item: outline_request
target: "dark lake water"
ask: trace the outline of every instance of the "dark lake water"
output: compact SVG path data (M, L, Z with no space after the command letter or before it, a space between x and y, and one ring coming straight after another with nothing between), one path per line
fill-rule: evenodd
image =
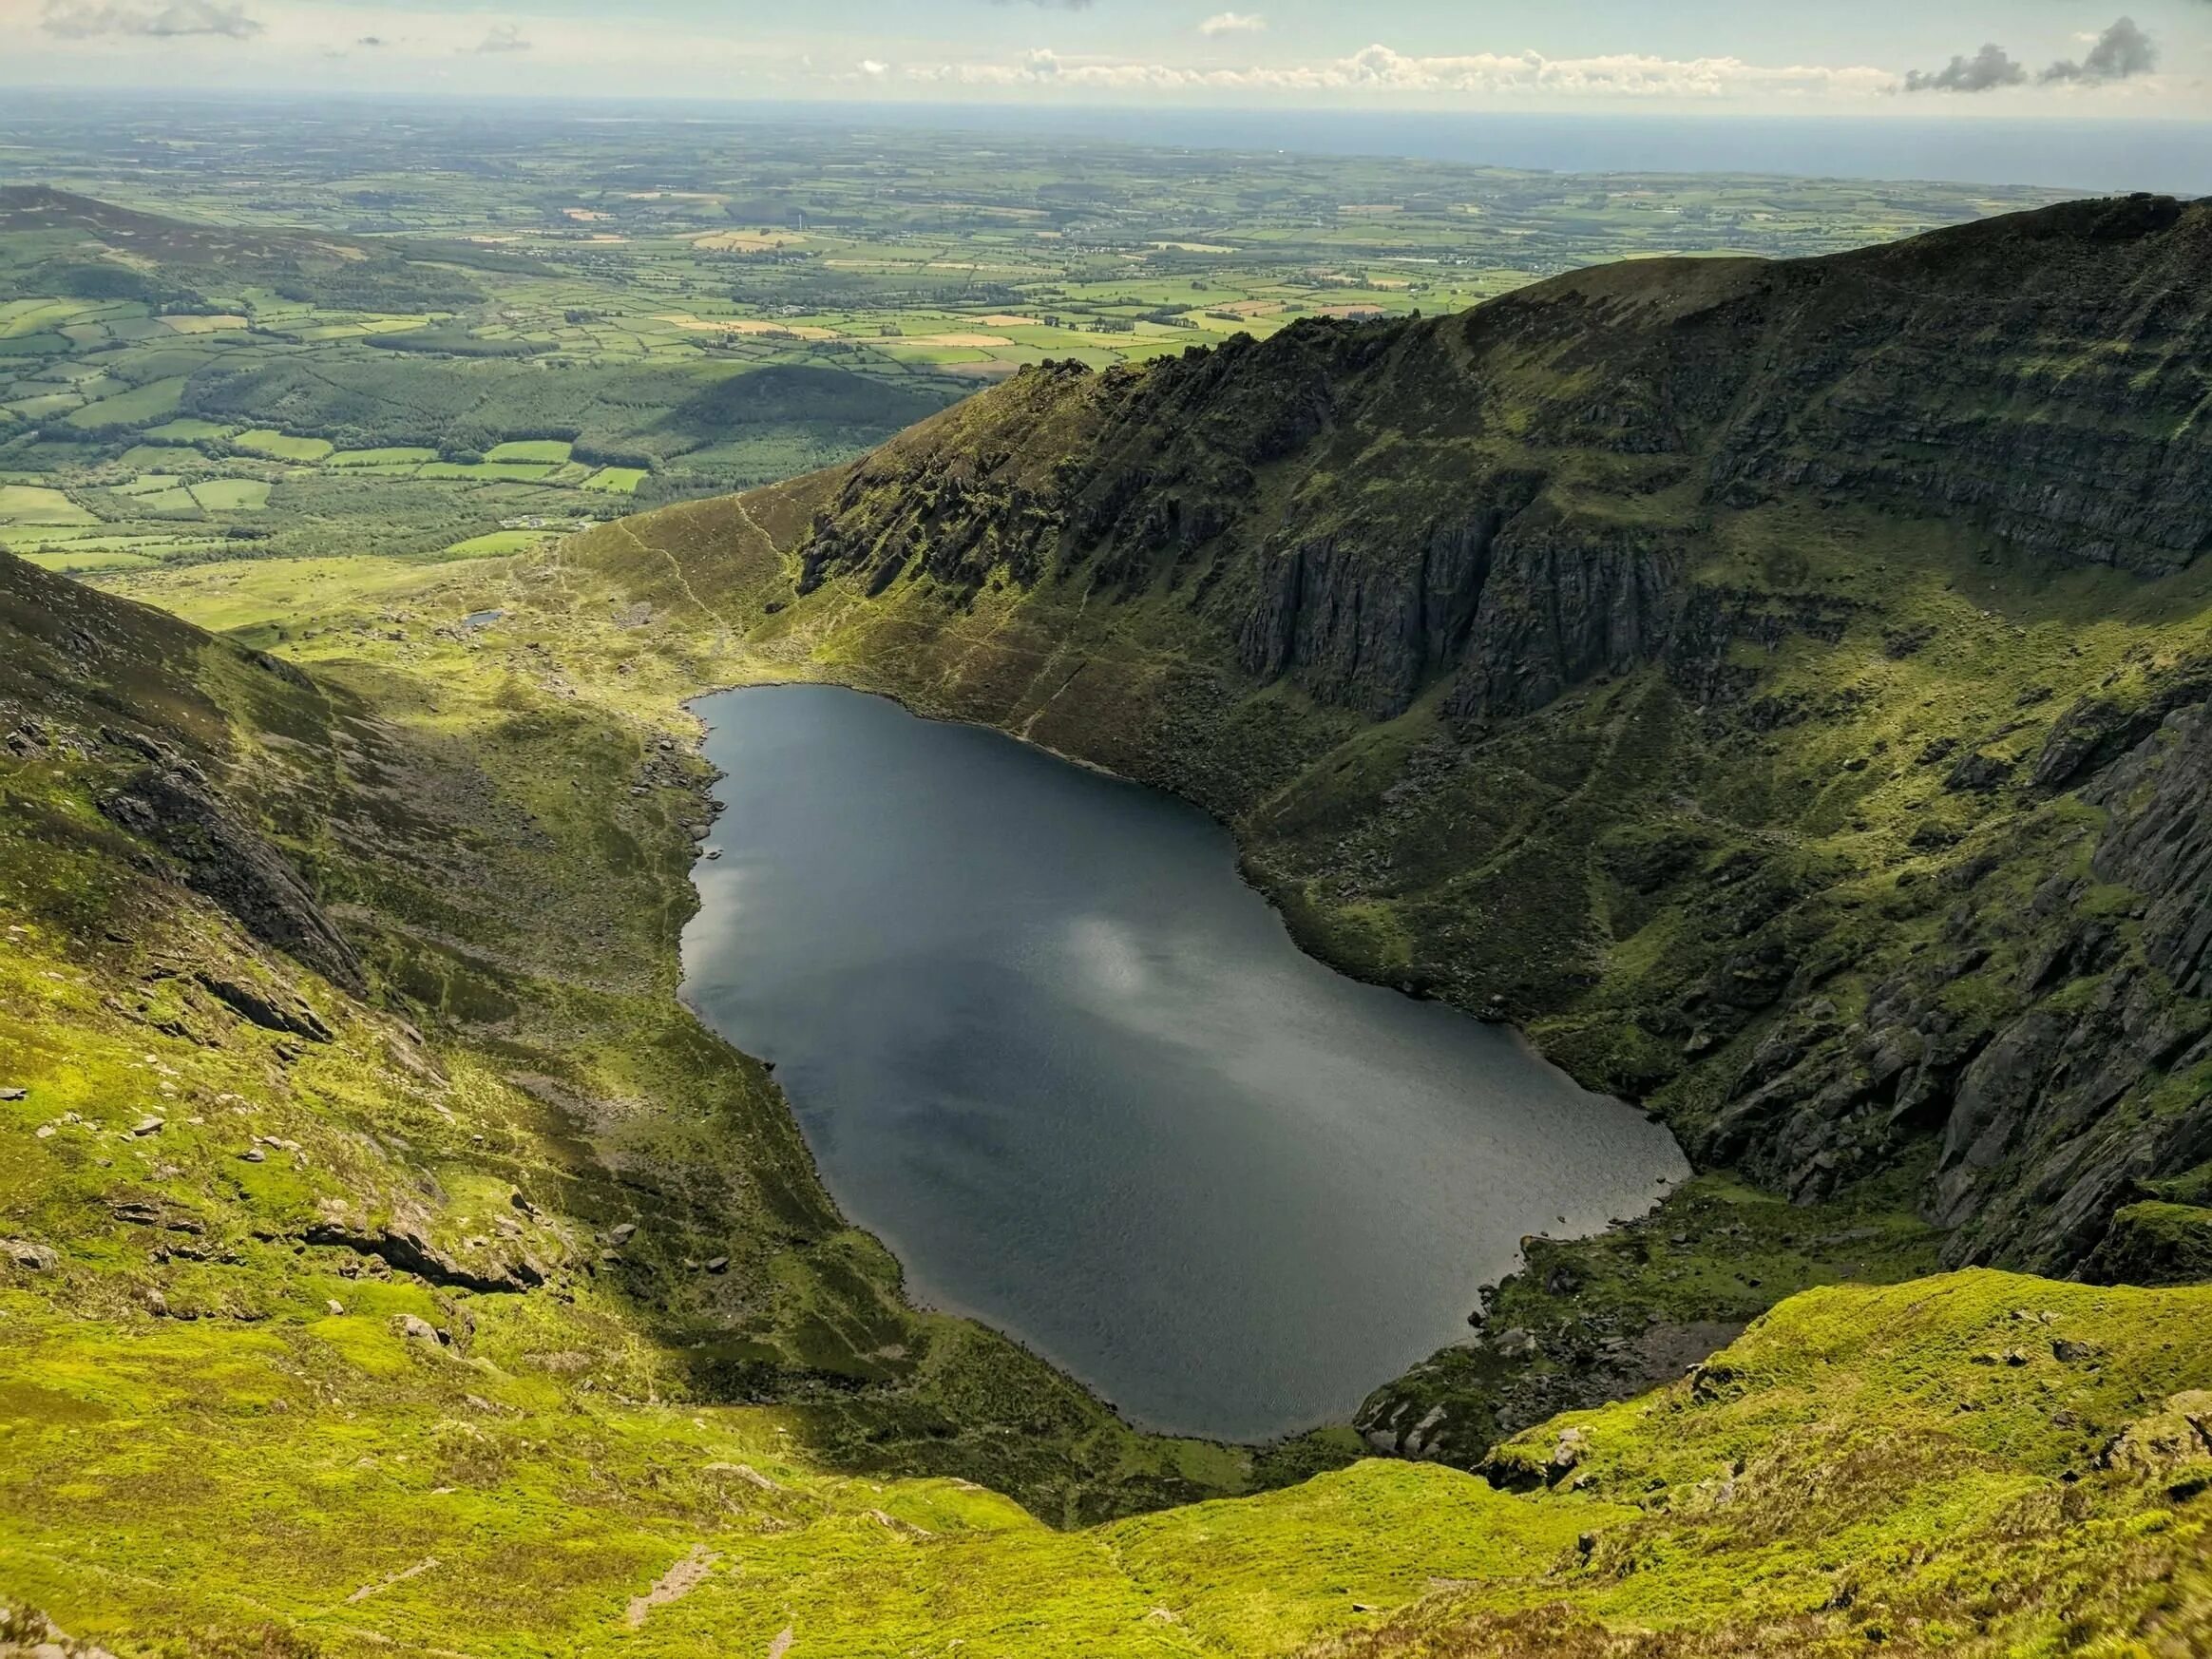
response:
M1088 772L991 731L921 720L888 701L831 687L790 686L725 693L699 702L727 809L696 872L704 906L686 936L687 997L720 1034L774 1063L836 1200L899 1254L916 1299L1008 1330L1152 1428L1252 1440L1345 1419L1368 1390L1466 1331L1478 1286L1511 1268L1524 1233L1587 1231L1645 1209L1688 1170L1669 1135L1627 1105L1585 1093L1504 1030L1340 976L1296 949L1277 914L1237 877L1230 837L1198 810L1162 793Z

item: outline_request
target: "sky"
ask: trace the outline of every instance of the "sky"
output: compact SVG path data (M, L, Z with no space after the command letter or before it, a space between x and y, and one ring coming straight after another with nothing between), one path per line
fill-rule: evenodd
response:
M525 0L514 5L407 5L385 0L0 0L0 85L500 95L528 94L1205 108L2000 116L2012 119L2212 120L2212 0L1864 0L1824 8L1746 0L823 0L810 6L734 0Z

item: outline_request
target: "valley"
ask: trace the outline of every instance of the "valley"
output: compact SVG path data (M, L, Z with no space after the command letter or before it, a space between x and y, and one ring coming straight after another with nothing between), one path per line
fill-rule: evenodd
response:
M2212 219L2203 205L2133 197L2050 207L1812 260L1646 258L1467 294L1375 288L1380 312L1030 362L893 436L825 421L804 474L764 458L758 486L507 543L298 541L152 549L72 583L54 541L0 560L0 1592L119 1653L646 1652L1693 1655L2200 1651L2205 1641L2207 1113L2203 728ZM970 1320L918 1309L895 1254L841 1211L805 1139L807 1064L749 1058L685 1012L686 953L746 845L710 818L716 748L687 705L708 692L802 681L884 694L1170 791L1213 815L1299 944L1416 1014L1511 1022L1578 1083L1649 1107L1700 1172L1649 1215L1581 1240L1522 1239L1524 1267L1483 1289L1473 1333L1374 1391L1348 1422L1257 1446L1144 1433L1039 1355ZM409 486L582 489L576 447L431 462L258 410L209 470L238 483L374 451ZM104 461L39 430L0 448L23 522L75 532ZM644 500L753 482L673 452L636 471ZM235 223L296 222L296 201L265 185ZM552 468L543 480L422 478L431 466ZM1187 211L1176 242L1233 241Z

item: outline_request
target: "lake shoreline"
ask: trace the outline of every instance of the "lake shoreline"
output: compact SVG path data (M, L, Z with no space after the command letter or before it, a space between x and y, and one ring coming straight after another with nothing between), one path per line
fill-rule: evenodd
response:
M1306 972L1405 1012L1387 1019L1411 1019L1420 1029L1443 1029L1489 1032L1480 1052L1490 1057L1477 1077L1481 1089L1495 1089L1508 1073L1532 1078L1526 1086L1566 1091L1560 1097L1582 1101L1589 1110L1630 1115L1663 1144L1670 1172L1657 1188L1617 1192L1598 1213L1582 1216L1566 1232L1578 1238L1602 1235L1619 1219L1649 1212L1650 1206L1691 1175L1679 1148L1662 1128L1649 1128L1649 1116L1630 1104L1586 1092L1521 1034L1495 1017L1486 1020L1442 1002L1407 996L1402 987L1346 974L1321 955L1306 948L1289 916L1252 877L1243 849L1231 828L1182 797L1119 774L1107 768L1058 753L1049 747L983 722L944 716L880 688L789 674L744 681L725 691L824 691L877 703L924 727L1013 739L1022 753L1073 763L1078 772L1128 791L1124 806L1140 819L1157 806L1203 824L1203 839L1219 848L1222 874L1233 872L1240 904L1252 904ZM1356 1402L1353 1388L1341 1388L1337 1403L1323 1410L1284 1417L1245 1433L1152 1410L1109 1369L1103 1372L1027 1320L1008 1315L1001 1305L961 1292L958 1286L942 1283L927 1268L928 1249L863 1197L855 1197L850 1181L837 1179L838 1154L818 1143L822 1133L822 1105L773 1041L763 1042L756 1034L734 1029L715 1013L713 997L702 988L694 951L696 934L712 904L708 894L717 875L727 881L733 866L706 857L715 842L728 843L728 806L710 798L706 836L698 841L691 878L700 912L686 930L684 982L679 996L685 1006L734 1045L753 1052L772 1051L762 1058L779 1065L778 1079L817 1163L842 1209L878 1236L900 1261L906 1277L906 1294L916 1306L974 1318L1007 1333L1108 1400L1135 1402L1116 1407L1132 1425L1244 1444L1268 1444L1314 1427L1345 1423ZM1520 1270L1525 1255L1517 1247L1507 1261L1499 1251L1468 1255L1447 1325L1440 1320L1417 1345L1405 1344L1392 1359L1409 1364L1434 1350L1438 1342L1465 1341L1449 1333L1465 1329L1467 1310L1477 1300L1475 1284ZM729 728L710 718L709 698L725 694L717 691L686 699L685 708L701 726L700 750L717 747L716 737ZM1553 1216L1530 1214L1518 1230L1532 1236L1562 1236ZM1371 1075L1362 1072L1362 1089L1368 1094L1390 1088L1387 1065ZM1372 1365L1362 1368L1357 1390L1363 1394L1390 1381ZM709 796L728 794L715 786L727 781L732 770L723 758L708 754L715 773ZM1478 1093L1460 1099L1457 1112L1487 1096ZM1525 1103L1510 1109L1516 1123L1531 1110ZM1407 1294L1384 1286L1374 1293L1384 1298ZM819 751L809 750L812 765L820 762ZM906 1084L886 1089L882 1093L897 1095ZM1272 1050L1271 1039L1256 1053ZM1056 1160L1046 1159L1048 1173Z

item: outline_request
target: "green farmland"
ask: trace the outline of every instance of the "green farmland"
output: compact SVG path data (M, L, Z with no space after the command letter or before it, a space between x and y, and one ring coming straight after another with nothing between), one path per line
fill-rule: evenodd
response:
M72 571L237 556L440 555L529 528L602 520L642 505L757 486L840 461L1029 362L1074 359L1097 367L1276 331L1300 316L1363 317L1459 309L1549 274L1627 255L1822 252L2047 200L2047 192L1721 177L1572 177L1430 162L1229 153L727 123L517 120L493 128L425 113L400 137L366 114L332 117L323 143L290 143L280 113L245 106L149 106L92 102L0 114L0 544ZM207 151L255 157L253 167L203 167Z

